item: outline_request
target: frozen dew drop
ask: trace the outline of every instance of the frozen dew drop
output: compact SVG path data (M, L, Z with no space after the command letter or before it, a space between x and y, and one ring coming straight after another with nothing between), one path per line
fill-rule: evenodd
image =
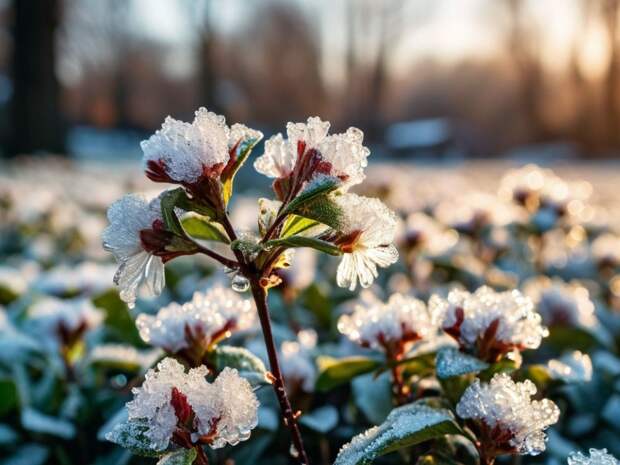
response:
M249 280L242 275L240 274L235 274L232 279L231 284L233 290L237 292L244 292L248 290L250 285Z

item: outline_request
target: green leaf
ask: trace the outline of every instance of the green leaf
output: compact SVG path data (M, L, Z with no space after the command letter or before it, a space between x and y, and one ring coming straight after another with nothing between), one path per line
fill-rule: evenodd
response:
M436 352L427 352L429 353L424 353L400 360L396 364L397 366L401 366L403 370L403 374L407 376L414 375L420 376L422 377L434 374L435 370L435 366Z
M338 230L342 227L344 214L341 208L332 200L330 196L325 195L310 200L295 210L294 213L300 216L314 220Z
M166 229L180 236L183 236L183 229L177 216L175 210L179 205L183 198L186 198L186 193L181 187L176 189L168 190L162 195L160 201L162 217L166 226Z
M163 455L157 463L157 465L192 465L197 455L197 450L194 448L190 449L180 449L170 453Z
M319 370L319 374L316 383L316 389L321 392L325 392L330 390L337 386L348 382L353 378L360 375L371 372L379 367L382 362L371 358L360 356L356 356L338 359L327 356L321 356L317 358L317 363Z
M485 362L480 360L470 355L464 353L453 347L444 347L438 351L436 361L436 369L437 377L441 380L457 376L479 372L488 368L490 366Z
M478 377L483 381L487 381L491 379L495 374L502 373L511 373L519 368L519 364L514 360L505 357L497 362L492 364L486 369L479 373Z
M17 406L19 402L19 398L17 388L14 381L8 378L3 378L5 379L0 379L0 416L3 416L13 410Z
M359 408L366 418L372 424L380 424L385 420L393 408L392 381L389 373L383 373L377 377L375 373L368 373L357 377L351 382L352 395L355 405Z
M260 140L260 138L250 138L241 143L237 150L236 159L226 167L222 173L221 180L223 184L223 197L226 206L232 196L234 180L236 174L246 161L251 152L251 151Z
M217 223L211 221L208 217L196 214L197 213L190 213L181 220L182 226L186 233L192 237L198 239L221 242L228 244L230 242L222 226Z
M299 423L312 430L324 434L328 432L337 426L339 417L337 408L330 405L326 405L309 413L302 415L299 420Z
M539 390L539 391L543 390L551 383L552 379L548 369L545 365L539 364L533 364L523 368L517 371L515 378L520 381L525 381L523 380L528 379L534 383Z
M307 187L298 194L287 206L284 210L284 214L293 213L300 213L305 210L305 206L311 204L322 196L326 201L326 195L337 189L341 185L341 181L334 177L325 176L318 180L310 182Z
M114 332L116 337L122 341L132 343L133 345L144 346L144 344L140 337L134 321L131 315L127 310L127 305L120 298L116 289L111 289L93 298L93 303L96 307L105 310L105 324L106 328Z
M292 214L288 216L283 225L282 231L280 235L281 238L286 238L291 236L296 235L322 224L314 220L297 215Z
M163 450L153 449L150 439L145 435L149 428L148 420L144 419L134 419L118 423L109 433L105 435L105 439L124 448L128 449L136 455L148 457L158 457L162 454Z
M214 361L217 370L220 371L227 367L237 369L240 375L246 378L254 386L267 383L266 375L267 370L261 359L248 350L242 347L226 346L217 346L210 355Z
M266 242L265 247L274 247L283 246L288 248L307 247L312 248L331 255L337 256L342 254L341 250L333 244L319 239L301 236L293 236L285 238L277 239Z
M341 449L333 465L367 465L373 462L377 457L436 438L449 434L463 434L450 411L446 409L434 408L420 402L416 402L394 409L380 426L374 427L355 437Z
M577 350L584 352L590 351L598 342L595 335L583 328L562 326L554 326L549 329L549 336L544 340L546 344L548 344L558 349L562 350L566 349Z

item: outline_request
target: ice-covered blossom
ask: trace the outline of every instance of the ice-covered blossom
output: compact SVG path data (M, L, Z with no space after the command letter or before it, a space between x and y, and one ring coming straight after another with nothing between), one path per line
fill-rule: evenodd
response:
M123 300L133 307L139 289L143 283L151 295L159 295L163 289L165 283L163 258L160 256L162 251L160 237L165 234L159 197L149 201L141 195L131 194L123 197L111 205L108 211L108 217L110 224L104 231L102 236L104 248L113 254L119 263L119 267L114 277L114 281L120 288L120 295Z
M599 265L614 267L620 266L620 236L612 233L606 233L597 237L593 242L591 248L593 256Z
M185 371L183 365L171 358L166 358L158 364L156 369L149 370L141 387L133 389L134 399L127 403L129 423L137 421L146 421L147 429L144 434L149 442L148 447L153 450L160 451L166 450L172 441L179 446L188 448L196 444L207 444L214 448L220 448L227 444L233 445L250 437L251 430L257 425L257 411L259 403L248 381L241 377L235 369L225 368L212 384L205 379L208 369L204 366ZM113 442L120 431L114 430L106 437Z
M192 348L200 348L204 350L210 345L225 337L230 336L231 332L246 329L253 325L255 320L255 309L251 299L245 299L238 293L220 284L215 284L204 293L198 292L194 293L192 300L183 304L172 303L158 311L157 315L140 314L136 322L141 338L146 342L154 346L160 347L171 353L176 353L183 349Z
M341 236L335 241L342 251L343 255L337 271L337 284L341 287L347 287L351 290L355 289L358 282L364 288L369 287L378 275L377 267L386 267L396 262L398 258L398 252L393 243L395 236L397 221L396 215L378 199L359 196L355 194L344 194L334 198L343 213L343 223L340 229Z
M36 302L28 311L29 321L35 326L37 330L49 335L56 341L65 344L72 344L87 331L95 328L102 323L104 316L103 312L94 306L90 299L79 298L64 300L53 297L47 297Z
M317 374L317 370L311 353L315 349L317 341L317 335L315 331L310 329L301 331L298 333L296 341L284 341L281 346L281 368L288 388L294 385L299 385L304 392L313 392L314 386Z
M399 242L401 242L408 248L412 250L421 250L432 256L437 256L446 253L457 244L459 236L455 230L445 228L438 222L427 214L420 212L416 212L409 215L406 220Z
M436 335L438 329L437 320L429 311L423 301L400 294L393 294L386 303L378 301L364 305L357 305L352 314L341 316L338 323L339 331L353 341L365 347L369 347L386 352L390 356L399 356L405 353L412 343L420 339Z
M536 392L536 386L528 380L516 384L507 374L496 374L489 383L482 383L477 379L466 389L458 403L456 409L458 416L471 422L486 455L490 457L505 454L537 455L545 449L546 436L544 430L558 421L560 410L550 399L530 400Z
M547 366L550 376L554 379L558 379L568 383L581 382L588 382L591 380L593 371L592 362L589 356L579 351L574 351L564 355L558 359L553 359L548 362Z
M484 285L473 294L462 290L452 290L446 299L433 295L429 302L430 312L440 315L441 327L449 334L456 339L462 349L475 352L478 357L486 361L495 361L503 355L513 350L536 349L548 332L541 324L541 316L535 312L532 300L517 290L502 292L497 292Z
M591 448L589 451L589 456L579 452L572 452L568 457L568 465L619 465L620 461L616 459L613 455L607 453L607 449L597 449Z
M367 165L368 149L363 146L363 132L356 128L349 128L345 133L328 135L330 124L317 117L311 117L304 123L287 123L287 140L279 133L266 141L264 154L255 160L254 167L260 173L278 180L293 178L295 183L308 181L318 174L333 176L341 180L346 187L361 183L365 177L363 170Z
M143 141L141 145L144 155L144 162L147 176L157 182L170 182L192 184L204 177L213 178L219 176L240 144L249 139L259 140L263 136L260 132L248 128L240 124L236 124L229 128L224 117L208 111L203 107L195 112L195 117L192 123L183 122L167 117L161 128L147 140Z
M567 283L558 278L550 279L546 277L539 277L525 283L524 291L534 302L545 324L549 326L576 326L590 328L597 324L594 305L590 298L588 289L576 282Z

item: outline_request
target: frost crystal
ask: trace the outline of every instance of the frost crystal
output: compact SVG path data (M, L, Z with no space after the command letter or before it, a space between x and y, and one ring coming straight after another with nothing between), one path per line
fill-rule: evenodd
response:
M193 296L192 300L182 305L172 303L158 311L156 316L141 314L137 318L136 322L141 338L146 342L152 345L163 348L168 352L175 353L183 349L189 348L195 343L205 348L223 338L230 336L231 331L248 329L255 321L254 305L251 300L242 298L238 293L220 284L216 284L204 293L196 292Z
M582 382L588 382L591 380L593 371L592 362L589 356L579 351L575 351L564 355L558 359L549 360L547 367L552 378L561 380L565 382L573 383Z
M515 349L537 348L548 332L541 324L541 316L535 312L531 299L523 295L517 290L502 292L496 292L485 285L472 294L466 291L452 290L446 300L434 294L428 303L431 313L441 315L443 329L457 340L462 349L474 352L482 360L493 362L503 355Z
M536 393L536 386L529 380L516 384L507 374L496 374L488 384L482 384L478 378L465 391L455 409L459 417L473 421L477 435L481 440L483 447L492 450L492 456L509 453L516 453L526 455L536 455L545 450L546 437L544 431L547 427L557 422L559 418L559 409L552 400L544 399L531 401L531 397Z
M327 136L330 124L317 117L311 117L304 123L287 123L287 141L279 134L272 137L265 143L265 153L255 161L254 166L258 172L272 178L288 178L296 168L296 164L301 158L298 153L300 144L304 145L304 154L311 150L317 152L323 164L318 172L339 178L348 186L361 183L365 177L363 171L367 165L368 149L362 145L363 141L363 132L356 128L350 128L344 133Z
M364 305L357 305L354 312L350 315L344 315L339 319L338 326L339 331L353 341L363 346L387 352L391 356L401 355L407 351L413 342L423 338L435 335L437 331L437 320L428 310L425 304L418 299L400 294L393 294L386 303L378 301Z
M36 302L30 309L28 313L31 321L39 330L46 333L59 342L68 343L75 337L80 335L85 331L96 327L102 322L104 317L103 312L95 307L90 300L81 298L63 300L51 297L48 297Z
M363 288L369 287L378 275L377 266L386 267L396 262L398 258L398 252L393 243L397 224L397 216L378 199L359 196L355 194L345 194L334 198L344 215L344 223L340 230L342 237L335 242L344 253L337 271L337 284L341 287L347 287L351 290L355 290L358 281Z
M589 296L589 290L577 283L566 283L557 278L552 280L545 277L540 277L525 283L524 291L534 302L546 325L553 326L577 326L591 328L597 324L594 305Z
M208 111L204 108L200 108L195 114L192 124L178 121L168 116L160 129L148 139L141 143L147 175L155 181L160 181L194 183L204 176L214 177L219 175L230 159L229 150L246 140L262 138L262 134L239 124L234 124L230 129L226 124L224 117Z
M113 281L121 288L120 298L133 308L139 288L143 282L151 295L160 295L165 283L163 262L161 258L147 251L140 237L142 231L152 229L157 222L162 222L159 197L149 201L139 195L134 194L125 196L111 205L108 211L108 217L110 224L104 231L102 235L104 249L112 253L120 264Z
M186 373L184 367L173 359L167 358L159 363L156 370L148 370L142 387L133 389L134 399L127 404L129 422L135 421L146 422L148 429L143 433L149 442L147 449L162 450L167 449L171 440L184 447L189 444L204 443L216 448L248 439L251 431L257 424L258 402L249 383L238 375L237 370L225 368L213 383L208 383L205 378L208 372L206 367L193 368Z
M607 453L607 449L598 449L590 448L588 457L580 452L572 452L568 458L568 465L619 465L620 463L615 457Z
M304 392L313 392L317 373L316 366L312 357L312 351L316 347L317 335L315 331L311 330L305 330L299 332L297 336L297 341L286 341L282 343L281 350L281 359L282 371L288 387L294 384L299 385Z

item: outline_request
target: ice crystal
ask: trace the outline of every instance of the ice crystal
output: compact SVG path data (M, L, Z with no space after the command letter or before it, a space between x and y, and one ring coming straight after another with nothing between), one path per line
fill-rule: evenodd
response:
M536 387L531 381L527 380L521 383L515 383L507 374L496 374L488 384L482 383L477 379L465 391L457 405L456 410L459 417L473 421L476 425L484 447L486 445L504 453L517 453L527 455L536 455L544 451L546 438L544 431L547 427L557 422L559 415L559 408L549 399L535 400L530 399L536 392Z
M158 164L172 182L194 183L203 175L215 176L220 173L230 159L229 150L245 140L252 139L260 139L262 134L237 123L230 129L226 124L224 117L208 111L204 107L195 112L193 123L180 122L168 116L160 129L148 139L141 143L147 172L151 169L150 163Z
M552 378L561 380L567 382L588 382L591 380L593 371L592 362L589 356L579 351L575 351L567 354L558 359L553 359L548 362L548 366L549 372Z
M114 277L114 282L121 288L120 295L122 300L128 303L130 307L134 306L138 290L143 283L151 295L159 295L164 287L164 266L161 258L153 255L146 250L140 238L140 231L151 229L155 221L162 221L159 197L149 201L140 195L132 194L125 196L111 205L108 211L108 217L110 224L104 231L102 236L104 248L113 254L120 265Z
M572 452L568 458L568 465L619 465L620 463L616 458L607 452L607 449L597 449L591 448L589 451L589 457L580 452Z
M441 315L443 329L457 340L463 349L475 351L480 358L489 361L494 361L497 357L514 349L522 350L528 348L538 348L547 331L541 324L541 316L535 312L532 301L517 290L502 292L496 292L484 285L471 295L468 291L452 290L446 299L433 295L428 303L432 313Z
M133 389L134 399L127 404L129 422L146 420L147 429L144 434L148 441L148 448L158 450L167 449L180 420L173 404L173 390L178 391L194 414L191 441L200 441L202 436L208 436L207 442L213 449L248 439L251 431L257 424L258 402L249 383L238 375L236 370L227 368L222 371L213 383L208 383L205 377L209 371L203 366L192 369L186 373L184 367L173 359L167 358L159 363L156 370L148 370L142 387Z
M102 311L96 308L90 300L82 298L63 300L52 297L47 297L38 301L30 308L28 313L31 323L37 327L37 329L49 335L55 340L62 340L63 336L68 338L71 333L80 332L97 327L103 321L104 315Z
M315 331L311 330L299 331L296 341L286 341L282 343L281 350L281 367L284 377L287 382L287 387L293 384L298 384L304 392L313 392L317 373L316 366L312 357L312 351L316 347L317 335Z
M174 302L163 308L155 315L140 314L136 321L141 338L146 342L152 345L163 348L172 353L191 347L194 342L206 346L222 338L229 336L232 331L248 329L254 323L255 319L254 305L250 299L245 299L236 292L219 284L215 284L204 293L196 292L193 296L192 300L182 305Z
M566 283L558 278L550 279L546 277L540 277L529 281L524 286L524 291L534 302L546 325L553 326L577 326L591 328L597 324L594 305L590 298L588 289L576 282Z
M355 194L344 194L334 198L344 215L344 223L340 230L344 238L341 242L340 246L344 253L337 271L337 284L341 287L347 287L351 290L355 290L358 280L362 287L369 287L378 275L377 267L386 267L396 262L398 258L398 252L393 243L397 224L397 216L378 199L359 196Z
M428 310L425 304L418 299L400 294L393 294L386 303L378 301L365 305L357 305L352 315L344 315L339 319L338 326L339 331L353 341L363 346L389 352L393 355L400 355L406 351L414 341L434 335L437 331L437 320Z
M476 358L464 353L453 347L444 347L437 353L436 362L436 370L438 378L443 379L470 373L476 373L488 368L488 364Z

